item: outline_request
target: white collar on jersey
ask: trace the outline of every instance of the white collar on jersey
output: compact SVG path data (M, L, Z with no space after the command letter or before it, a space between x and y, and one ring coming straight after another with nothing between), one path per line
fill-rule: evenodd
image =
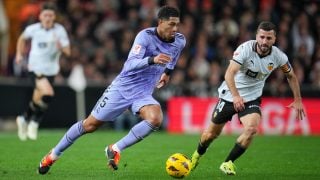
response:
M55 26L55 22L52 27L47 29L45 28L44 27L40 22L40 27L45 30L48 31L55 28L56 24Z

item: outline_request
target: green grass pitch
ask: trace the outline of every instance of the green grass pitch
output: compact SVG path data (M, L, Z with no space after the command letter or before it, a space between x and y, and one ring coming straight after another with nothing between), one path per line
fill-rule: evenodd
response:
M199 138L199 134L194 135L170 134L163 132L155 132L141 142L122 152L120 161L119 170L113 172L106 168L106 162L104 154L104 150L105 146L116 141L126 134L125 132L117 132L103 129L91 134L85 135L77 141L63 155L52 167L47 175L40 175L36 173L38 164L41 159L59 140L64 134L65 130L41 130L37 141L29 141L23 142L19 141L15 132L0 132L0 179L55 179L59 180L64 179L113 179L130 180L173 179L166 174L165 167L166 159L172 154L178 152L182 153L190 157L197 145ZM237 176L226 176L219 171L219 166L225 158L234 144L236 136L221 136L218 140L213 143L205 155L201 160L199 165L196 170L190 173L185 179L246 179L260 180L264 179L268 180L281 179L301 179L305 180L316 179L320 179L320 136L256 136L251 146L244 155L235 162L237 169Z

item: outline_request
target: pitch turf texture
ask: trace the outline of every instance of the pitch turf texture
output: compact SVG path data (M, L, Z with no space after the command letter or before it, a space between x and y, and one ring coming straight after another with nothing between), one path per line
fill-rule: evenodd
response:
M45 175L40 175L36 173L40 159L53 147L64 134L64 130L41 130L37 141L30 141L22 142L18 140L15 132L0 132L0 179L71 179L116 179L127 180L173 179L166 174L165 167L166 159L173 153L179 152L190 156L195 149L200 135L174 135L163 132L155 132L143 141L126 150L122 153L119 170L113 172L106 168L106 160L104 156L104 151L105 145L114 142L126 134L125 132L117 132L106 130L100 130L92 134L85 135L81 138L69 149L62 156L51 168L49 173ZM252 145L242 157L236 161L237 169L237 176L226 176L220 172L219 166L225 158L234 144L236 136L221 136L210 148L200 162L199 166L186 179L249 179L260 180L264 179L268 180L281 179L302 179L306 180L315 179L320 179L320 137L312 136L257 136Z

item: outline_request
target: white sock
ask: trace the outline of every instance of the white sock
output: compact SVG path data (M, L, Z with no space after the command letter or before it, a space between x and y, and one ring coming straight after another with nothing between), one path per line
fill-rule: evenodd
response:
M115 151L119 153L120 155L120 151L116 144L115 144L110 148L114 149L112 150ZM105 151L105 152L107 156L107 151L109 146L106 146Z
M117 152L120 153L120 150L116 144L113 144L112 149Z
M58 156L54 153L54 149L53 148L50 154L50 155L53 160L56 160L60 157Z

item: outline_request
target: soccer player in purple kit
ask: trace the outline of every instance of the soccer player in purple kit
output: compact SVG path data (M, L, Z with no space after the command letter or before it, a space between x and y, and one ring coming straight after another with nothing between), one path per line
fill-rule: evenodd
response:
M178 9L167 6L162 6L158 13L158 23L157 27L146 28L138 33L122 70L105 91L96 104L91 113L85 120L75 123L65 134L60 141L41 161L37 171L41 174L46 174L54 163L66 149L72 145L78 138L87 133L93 132L107 121L112 121L127 109L129 109L135 114L139 115L142 120L133 127L127 135L115 143L107 146L105 150L108 165L111 170L117 170L121 152L125 149L137 143L159 128L163 119L163 114L159 103L153 98L152 94L155 88L160 88L167 84L171 73L175 65L186 42L185 37L181 34L177 32L180 21L180 14Z

